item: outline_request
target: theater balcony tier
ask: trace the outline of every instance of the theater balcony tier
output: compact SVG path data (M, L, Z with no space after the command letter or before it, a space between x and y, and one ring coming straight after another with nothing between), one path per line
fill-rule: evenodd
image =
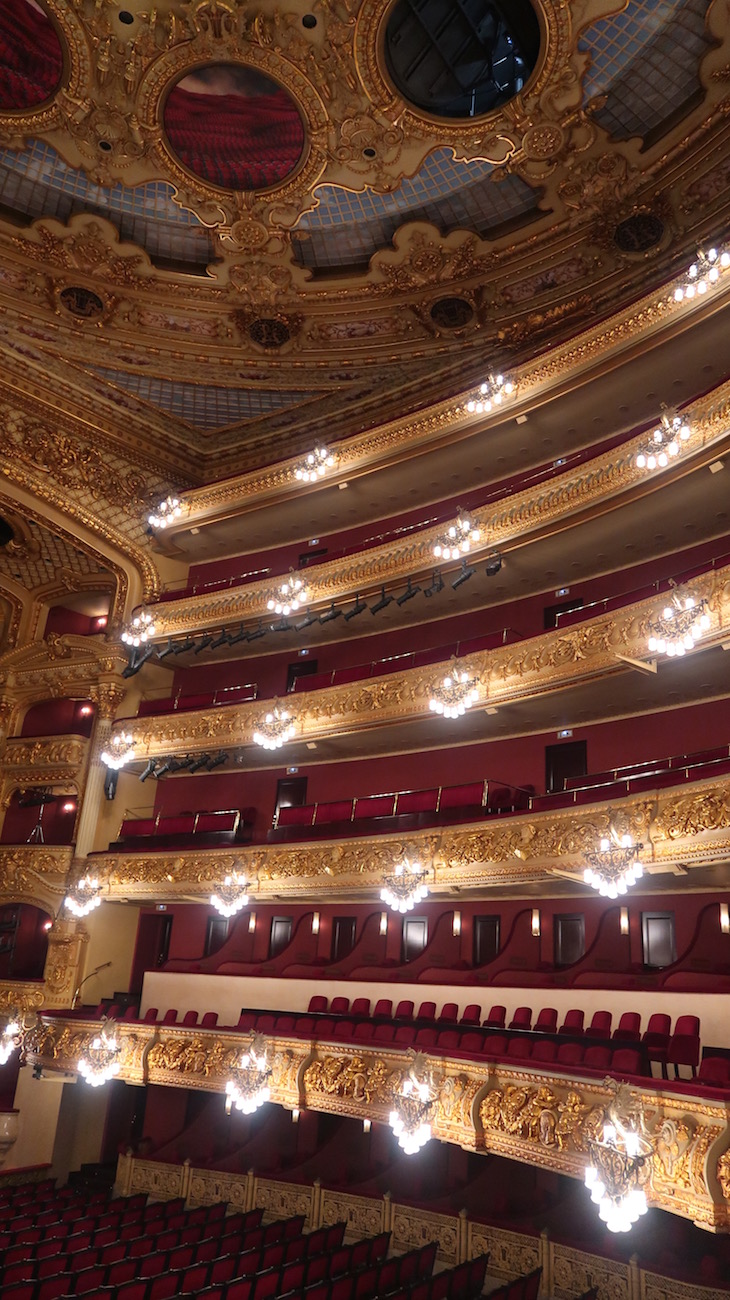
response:
M548 1069L523 1069L479 1057L428 1054L418 1057L420 1069L430 1080L434 1101L431 1117L433 1137L471 1150L493 1153L581 1178L588 1162L588 1139L602 1128L614 1089L606 1079ZM641 1107L653 1146L651 1179L647 1191L648 1202L714 1231L730 1231L730 1098L711 1098L694 1084L667 1084L631 1076L634 1104ZM386 1123L414 1060L413 1054L393 1050L277 1036L265 1038L272 1101L289 1109L310 1109ZM121 1023L118 1027L120 1079L133 1084L149 1083L222 1093L251 1037L227 1031ZM29 1061L45 1070L74 1073L91 1038L98 1033L98 1023L41 1015L25 1041Z
M730 411L730 382L691 404L683 413L691 423L692 437L668 470L654 478L635 466L636 455L646 439L645 431L566 472L470 512L482 531L476 554L536 538L545 533L569 526L587 512L627 503L638 490L642 493L654 491L672 478L708 463L720 453L727 439L727 422ZM433 547L443 530L443 523L409 534L404 540L362 551L353 556L307 567L306 576L311 605L324 607L327 602L430 571L434 563ZM271 616L266 603L278 595L280 583L268 577L231 591L200 593L177 600L167 600L154 606L155 640L182 633L200 631L243 619Z
M537 699L568 688L579 691L591 684L588 705L594 718L635 711L632 701L639 679L644 697L651 688L658 708L664 701L662 677L684 672L684 698L693 698L696 675L690 672L695 654L724 645L730 626L730 565L700 575L690 584L695 600L707 598L711 625L696 650L682 660L662 664L653 685L640 677L635 668L649 665L649 623L662 609L663 597L654 597L562 630L552 631L515 643L462 656L460 669L476 682L477 704L459 722L458 739L475 739L473 719L486 710ZM370 749L399 745L431 747L454 735L428 708L432 690L448 670L448 661L302 694L288 705L296 731L285 752L296 752L298 742L330 741L333 756L337 756L336 739L370 732L367 744ZM169 715L116 720L115 728L130 735L135 759L206 752L216 746L231 751L248 747L252 759L253 733L263 728L271 701L252 700ZM726 674L721 655L715 665L718 679L709 694L723 695Z
M254 895L264 898L278 895L285 884L288 897L378 896L383 877L404 854L420 861L429 869L428 885L432 894L494 886L511 887L544 883L557 874L581 883L585 848L594 847L612 826L644 845L642 855L646 871L686 876L688 870L726 863L730 846L730 779L726 776L613 801L427 829L409 834L354 837L302 844L243 845L229 848L159 850L154 852L98 852L77 865L94 871L109 899L205 899L233 866L246 873ZM16 845L0 851L0 867L19 875L39 877L48 888L58 888L63 851Z

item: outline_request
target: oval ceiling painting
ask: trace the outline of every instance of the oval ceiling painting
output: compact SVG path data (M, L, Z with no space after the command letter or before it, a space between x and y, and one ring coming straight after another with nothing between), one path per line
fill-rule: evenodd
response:
M304 128L298 109L290 95L266 75L240 64L219 64L201 67L183 77L169 93L164 110L164 124L170 145L183 164L193 173L217 187L242 191L268 188L280 182L297 167L304 145Z
M20 111L34 108L51 97L60 83L63 64L63 52L57 32L50 18L35 0L0 0L0 111Z

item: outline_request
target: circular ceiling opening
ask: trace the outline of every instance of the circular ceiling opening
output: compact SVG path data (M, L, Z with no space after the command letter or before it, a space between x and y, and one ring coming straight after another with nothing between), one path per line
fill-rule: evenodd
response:
M164 110L164 125L171 147L184 165L197 176L220 188L242 191L268 188L281 182L296 168L304 148L304 128L297 106L289 94L269 77L252 68L239 64L216 64L197 68L183 77L169 93Z
M536 65L540 47L540 28L531 0L396 0L387 22L385 34L385 58L390 78L403 97L420 110L443 117L466 118L484 114L512 99L521 90Z
M50 18L35 0L3 0L0 4L0 111L20 111L34 108L51 97L60 84L63 65L63 53L59 37Z

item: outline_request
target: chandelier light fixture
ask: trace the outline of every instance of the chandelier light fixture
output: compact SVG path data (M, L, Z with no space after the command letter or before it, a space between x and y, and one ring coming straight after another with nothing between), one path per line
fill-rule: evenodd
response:
M120 1045L112 1029L112 1022L107 1020L101 1032L90 1040L85 1053L78 1061L78 1071L91 1087L101 1087L120 1073L119 1059L121 1051Z
M73 889L64 899L64 904L71 913L78 918L83 918L99 907L102 901L101 891L98 878L88 875L81 878Z
M227 1114L233 1109L247 1115L252 1114L270 1099L269 1080L273 1072L268 1065L265 1045L261 1036L254 1035L250 1049L242 1054L239 1066L234 1069L233 1076L225 1085Z
M429 709L434 712L447 718L456 718L462 716L478 698L479 693L477 679L453 665L442 680L432 687L429 702Z
M296 465L294 472L296 479L302 482L314 482L324 477L329 470L335 467L338 459L337 453L333 453L323 446L317 446L306 457L303 461Z
M156 512L148 515L148 523L152 528L164 530L176 519L181 516L183 509L182 503L178 497L173 495L168 495L158 506Z
M101 759L111 770L119 770L135 759L135 752L133 748L133 736L129 733L119 732L112 736L108 750L102 750Z
M604 1123L602 1139L588 1138L588 1147L591 1163L585 1170L585 1185L590 1189L592 1201L599 1206L599 1216L612 1233L628 1232L636 1221L648 1210L644 1188L649 1180L652 1165L653 1145L645 1133L642 1112L623 1119L616 1113L620 1088Z
M404 914L410 911L429 894L425 882L428 872L420 863L405 859L395 866L392 873L384 877L380 897L393 911Z
M695 262L689 267L685 280L675 288L674 298L677 302L703 295L716 285L723 271L730 267L730 252L712 247L707 250L699 250Z
M450 525L446 531L437 538L432 548L434 557L445 560L456 559L469 552L472 546L479 542L481 535L481 528L468 511L457 506L457 518L454 524Z
M419 1076L418 1057L403 1082L400 1093L396 1096L394 1107L389 1116L389 1124L405 1154L415 1154L430 1140L432 1133L430 1120L434 1102L432 1083Z
M224 917L229 919L245 908L249 901L249 896L246 891L248 882L246 876L233 870L229 875L225 876L223 883L218 888L218 892L210 895L210 904Z
M279 587L277 594L267 600L267 610L286 616L306 606L309 599L309 595L301 579L292 577Z
M635 457L636 468L652 470L666 467L671 459L678 455L682 445L688 441L692 433L690 424L679 414L666 411L661 417L659 423L648 435L641 445Z
M254 731L253 739L256 744L268 750L275 750L281 748L283 744L292 738L295 732L295 726L290 713L285 709L276 706L272 711L267 713L259 730Z
M669 657L683 657L687 651L692 649L710 627L709 605L705 598L697 600L690 595L683 595L675 590L670 604L664 607L661 616L649 622L648 626L649 636L647 644L650 653L665 654Z
M501 405L503 401L513 395L515 388L514 383L500 374L489 376L487 380L481 384L475 396L466 403L466 408L469 413L482 413L491 411L495 406Z
M6 1065L14 1051L22 1045L23 1028L17 1010L12 1010L0 1033L0 1066Z
M152 615L144 610L132 620L131 627L122 632L121 639L126 644L136 648L145 643L155 634L155 623Z
M608 837L601 838L598 849L586 849L584 855L589 865L584 870L584 881L597 891L602 896L614 899L623 894L643 876L643 865L639 859L644 844L634 842L629 834L620 835L612 828Z

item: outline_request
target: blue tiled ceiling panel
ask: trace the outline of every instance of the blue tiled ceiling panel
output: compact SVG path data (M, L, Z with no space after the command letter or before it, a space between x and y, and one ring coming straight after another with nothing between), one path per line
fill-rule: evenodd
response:
M233 389L177 382L103 368L94 368L94 372L144 401L200 430L214 430L249 420L311 400L319 394L308 391Z

